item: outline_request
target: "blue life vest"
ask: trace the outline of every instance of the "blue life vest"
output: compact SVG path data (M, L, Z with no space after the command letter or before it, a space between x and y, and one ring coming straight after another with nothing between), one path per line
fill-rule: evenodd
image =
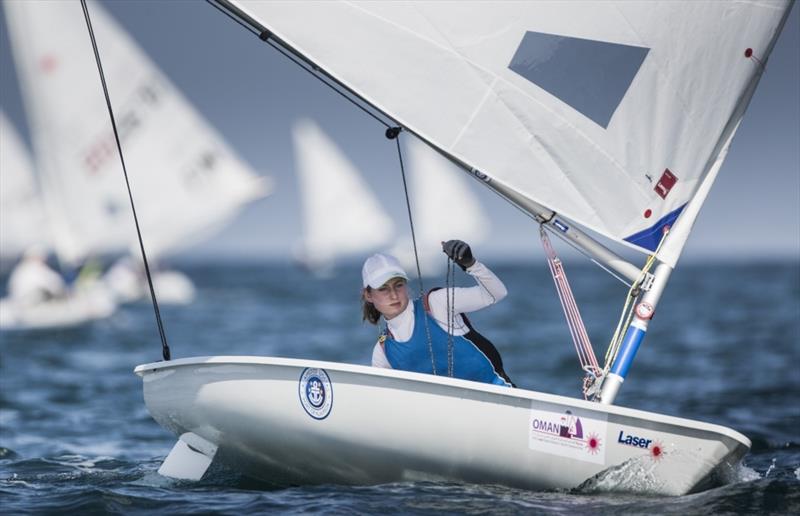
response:
M414 302L414 328L411 338L404 342L396 341L388 331L382 336L384 352L390 364L394 369L433 374L431 355L426 330L426 318L436 364L436 375L448 375L448 332L441 328L427 312L421 298ZM470 331L466 335L452 335L453 376L461 379L506 386L514 386L503 370L499 353L491 343L472 328L465 316L461 314Z

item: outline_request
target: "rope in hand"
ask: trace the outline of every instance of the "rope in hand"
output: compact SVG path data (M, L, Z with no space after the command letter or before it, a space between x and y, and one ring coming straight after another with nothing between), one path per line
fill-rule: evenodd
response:
M454 343L453 334L455 326L455 262L447 256L446 280L445 284L447 319L447 331L448 337L447 341L448 361L448 377L454 377Z

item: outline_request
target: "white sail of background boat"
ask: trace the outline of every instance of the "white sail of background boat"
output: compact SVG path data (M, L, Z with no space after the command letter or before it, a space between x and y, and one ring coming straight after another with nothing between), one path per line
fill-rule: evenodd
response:
M38 170L47 207L56 223L53 245L60 259L68 263L79 262L89 256L130 254L140 256L128 196L103 94L98 87L97 70L79 3L66 2L4 2L9 32L29 119ZM148 256L155 262L207 237L232 219L244 205L269 193L270 181L255 174L200 115L117 22L98 5L93 5L94 29L110 65L106 72L133 194L142 201L136 206ZM178 299L193 294L193 287L186 277L174 270L156 277L156 283L176 286ZM169 301L169 292L161 287L162 301ZM142 294L141 276L138 291Z
M49 223L34 173L34 166L30 155L14 127L4 112L0 112L0 258L14 264L33 250L44 255L52 241ZM68 289L64 296L41 303L32 304L8 295L0 300L0 330L20 330L75 326L91 320L101 319L112 314L116 305L105 291L80 281Z
M322 274L330 271L337 259L358 256L386 245L393 235L393 224L390 218L355 166L317 124L307 119L296 121L292 130L296 166L303 217L303 236L296 254L297 260L312 271Z
M0 260L8 261L17 260L32 244L44 245L50 241L43 207L34 174L33 162L30 154L13 125L4 112L0 112Z
M216 0L216 4L277 46L286 47L388 117L459 162L486 185L636 285L635 304L619 353L604 375L599 403L436 376L342 364L260 357L202 357L139 365L146 403L155 420L180 438L160 470L171 476L198 478L215 456L253 477L274 481L367 483L420 479L450 479L503 484L536 489L567 489L593 482L635 479L621 488L676 495L703 489L733 469L751 445L747 438L731 429L612 405L705 196L715 178L791 6L790 2L406 2L272 2ZM655 272L647 276L576 228L576 224L648 254L658 248Z
M442 251L441 242L454 238L466 241L473 245L481 243L488 234L490 222L477 197L470 189L462 172L452 163L416 138L408 137L403 141L407 163L406 169L410 180L410 200L421 272L423 276L440 276L445 272L446 258ZM397 243L391 251L397 257L408 271L416 271L416 266L411 236Z

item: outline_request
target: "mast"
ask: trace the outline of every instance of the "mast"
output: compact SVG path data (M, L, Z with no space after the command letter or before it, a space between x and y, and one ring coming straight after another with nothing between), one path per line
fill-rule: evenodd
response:
M672 272L672 267L664 263L659 263L656 268L652 285L635 307L633 319L629 325L617 356L609 372L603 381L600 397L600 402L608 405L612 404L628 373L636 354L646 335L649 323L653 316L657 305Z
M659 262L656 268L651 286L644 294L640 302L635 306L633 318L627 329L618 353L610 371L603 381L599 402L612 405L625 379L638 350L646 335L649 323L653 316L659 301L688 237L692 227L726 157L731 142L740 124L744 106L736 123L730 125L730 131L708 173L675 225L665 237L663 245L658 254ZM750 89L751 94L755 86L755 82Z

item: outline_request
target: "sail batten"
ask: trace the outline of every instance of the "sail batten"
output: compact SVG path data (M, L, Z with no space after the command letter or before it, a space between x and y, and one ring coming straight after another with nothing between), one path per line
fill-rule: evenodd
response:
M557 212L585 228L642 252L653 252L657 239L632 239L683 207L695 194L716 159L731 123L735 123L753 90L748 87L761 74L744 55L744 48L758 48L760 59L767 56L790 4L786 1L759 3L691 2L472 2L463 4L408 2L309 2L299 6L291 2L254 2L246 0L232 3L361 98L457 160L514 190L518 195Z

